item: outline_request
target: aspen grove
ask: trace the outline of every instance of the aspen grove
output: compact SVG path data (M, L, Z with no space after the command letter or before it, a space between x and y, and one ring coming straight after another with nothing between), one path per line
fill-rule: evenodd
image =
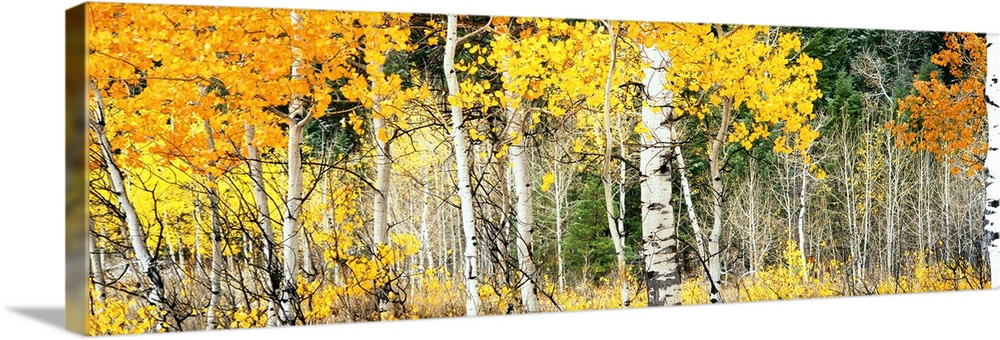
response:
M997 92L995 37L982 34L363 12L93 3L87 5L87 62L89 157L90 334L101 335L714 303L990 288L1000 266L996 176Z

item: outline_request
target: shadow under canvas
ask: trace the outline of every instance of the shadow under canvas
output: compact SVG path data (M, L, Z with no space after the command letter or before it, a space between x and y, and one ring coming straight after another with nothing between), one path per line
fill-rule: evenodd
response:
M65 328L65 309L62 307L11 307L10 310L17 313L42 322L51 326L56 327L61 329Z

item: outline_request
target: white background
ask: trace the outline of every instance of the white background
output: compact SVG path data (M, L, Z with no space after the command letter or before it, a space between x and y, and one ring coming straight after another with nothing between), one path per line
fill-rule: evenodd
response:
M6 338L68 338L76 336L60 328L62 320L56 317L64 304L64 59L64 10L79 3L67 1L18 0L4 3L0 44L0 99L3 185L0 189L0 248L2 252L0 324ZM879 336L927 338L962 337L997 339L1000 326L1000 290L981 292L964 292L687 307L618 311L555 313L540 315L428 320L301 327L277 330L255 330L218 333L199 332L152 336L164 339L207 339L220 336L248 338L311 337L327 339L400 337L424 339L475 338L509 338L513 336L607 338L629 339L648 337L660 339L743 337L760 338L872 338ZM995 1L940 1L932 5L914 1L729 1L686 1L680 4L649 0L578 1L550 4L543 0L516 0L482 2L374 0L332 1L296 1L176 0L151 2L445 13L513 15L822 26L992 32L1000 32L1000 13Z

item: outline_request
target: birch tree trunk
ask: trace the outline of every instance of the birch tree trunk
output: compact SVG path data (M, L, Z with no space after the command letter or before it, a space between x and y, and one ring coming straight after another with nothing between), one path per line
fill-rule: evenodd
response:
M376 159L375 163L376 173L374 203L374 240L375 248L373 252L376 257L385 256L379 252L380 248L389 244L388 229L388 195L390 188L390 179L391 165L389 157L388 130L385 117L380 114L382 97L375 95L372 99L374 141L376 145ZM389 311L389 305L388 295L391 285L387 283L385 287L377 287L378 308L380 312ZM382 65L377 65L378 73L382 72ZM372 88L377 85L373 81ZM384 262L379 259L379 263Z
M863 138L865 143L864 148L864 167L863 171L864 179L864 210L862 216L862 223L863 229L859 269L860 279L863 283L866 277L867 264L869 255L868 250L869 238L871 227L871 216L873 188L873 176L871 168L874 161L872 154L872 146L870 133L865 133Z
M799 196L798 229L798 245L800 253L800 257L803 264L806 264L805 235L804 230L807 205L806 206L807 201L808 173L808 164L803 164L801 178L801 183ZM804 268L807 272L804 278L808 281L808 267Z
M309 280L313 279L317 273L313 264L311 256L310 244L309 243L310 241L308 235L303 235L303 238L299 241L302 260L302 268L304 273ZM302 231L306 232L305 228L306 227L302 226Z
M561 177L557 174L553 184L555 188L554 196L555 214L556 239L557 255L558 278L557 279L560 292L565 291L565 273L563 257L562 242L562 221L563 223L562 208L564 196L561 191L563 190L563 185Z
M380 109L381 98L374 95L373 102L373 138L376 145L376 159L375 163L376 173L375 188L377 192L374 198L374 241L376 245L379 245L388 243L388 223L387 219L388 213L388 192L390 183L390 169L388 141L388 132L385 117L381 116ZM379 72L381 72L382 67L378 66ZM374 81L372 86L375 86Z
M672 110L668 106L672 99L672 92L664 90L665 77L663 73L669 62L667 54L652 48L643 48L643 55L651 65L644 70L644 78L646 102L642 110L642 123L650 130L641 137L642 148L640 154L643 249L645 264L649 306L680 305L680 278L676 258L677 246L673 207L670 202L672 191L670 164L671 160L670 135L670 114ZM654 112L653 108L658 108L660 112Z
M563 225L566 218L563 212L563 207L566 206L566 199L571 173L574 170L570 170L562 163L561 156L566 154L564 149L557 143L549 143L552 147L551 152L554 156L549 168L553 176L553 180L551 188L555 217L556 255L557 259L558 287L560 292L565 291L565 266L563 256L562 238L564 229ZM566 137L557 131L554 140L561 140Z
M464 120L461 107L457 105L451 105L451 111L452 131L460 200L463 231L465 241L464 260L464 274L466 293L466 316L477 316L480 303L478 291L478 260L477 243L474 213L472 205L472 194L465 135L462 125ZM455 50L458 43L457 30L457 15L448 15L445 54L443 64L449 96L459 96L459 87L454 65Z
M420 230L421 253L419 256L419 265L422 272L420 277L429 268L433 266L432 256L430 250L429 226L430 210L430 166L425 168L421 203Z
M515 221L517 234L515 242L520 273L519 283L521 300L526 312L539 312L541 308L535 291L536 267L532 259L532 249L534 218L531 197L531 182L526 160L527 156L527 150L525 146L526 138L524 125L525 115L523 110L519 109L521 98L512 93L506 92L509 104L507 110L508 126L508 132L513 138L508 154L511 164L511 173L516 201L516 217ZM508 71L504 71L503 76L509 82L511 78Z
M102 251L97 246L93 231L94 222L91 218L89 221L89 227L87 235L93 279L94 288L97 294L96 299L103 304L106 296L105 289L106 279L105 281L104 265L103 260L101 255Z
M203 261L201 255L201 240L202 228L203 226L198 216L200 216L198 200L196 198L195 214L194 212L196 224L195 232L194 251L195 259L198 270L203 271Z
M280 299L282 303L282 313L278 316L283 324L293 324L297 314L295 293L297 285L298 268L297 264L298 252L298 238L299 228L298 217L300 213L302 198L302 179L301 144L303 136L303 127L298 123L305 122L305 117L300 121L295 121L296 113L289 120L287 194L284 213L282 234L283 254L283 285ZM293 112L303 112L301 99L294 99L291 107L295 108Z
M493 242L496 255L490 256L493 260L495 268L495 272L502 273L505 282L510 283L510 263L508 263L510 256L509 247L511 236L511 204L509 204L511 195L511 181L508 175L509 168L505 163L498 159L494 162L497 169L497 181L500 185L499 192L499 203L501 201L498 222L493 229L490 236L493 240L487 240Z
M626 177L625 168L625 160L628 159L627 148L625 141L625 134L622 128L622 116L617 114L618 122L618 134L619 138L618 145L619 149L617 154L622 158L618 163L618 241L621 246L622 250L616 254L616 258L618 265L618 275L622 281L621 293L622 299L622 306L627 307L632 304L631 292L628 285L628 271L625 265L625 181Z
M615 250L618 275L621 285L621 298L623 307L627 307L631 304L626 272L622 230L615 219L622 220L625 215L615 217L614 201L612 190L612 184L611 161L613 156L612 141L612 130L610 114L610 97L613 84L613 77L617 60L617 33L610 22L604 22L610 33L610 43L609 52L610 62L604 90L603 115L604 138L605 150L601 175L604 192L606 215L609 230ZM619 203L623 205L624 201Z
M310 118L304 107L305 103L301 94L295 94L290 101L287 119L288 126L287 175L287 195L284 203L285 207L283 219L282 239L283 247L283 280L280 298L281 302L279 320L282 324L289 325L294 324L297 314L298 299L296 295L298 271L297 261L298 255L298 239L299 227L298 218L301 211L302 195L302 182L303 172L301 156L301 146L305 124ZM297 81L301 78L298 73L300 62L296 56L291 67L291 77L293 81ZM290 15L292 23L297 27L303 18L294 10ZM297 49L293 47L293 54L297 54Z
M296 316L296 306L297 302L294 296L297 285L298 232L299 227L298 218L300 212L302 200L302 179L301 144L303 136L303 126L299 124L307 119L296 121L297 114L293 113L291 119L289 119L287 193L283 221L282 238L283 250L283 284L281 300L282 304L282 313L279 317L283 324L292 324ZM301 99L294 99L291 107L295 108L293 112L302 113L302 106Z
M141 271L150 284L150 289L147 293L146 299L161 311L170 313L163 302L165 288L158 269L155 264L154 260L145 244L145 233L140 223L137 211L129 198L125 188L125 180L120 169L115 162L113 156L113 148L105 132L105 124L106 108L101 95L95 84L91 81L90 86L97 105L94 119L91 119L89 124L97 139L109 177L113 192L125 217L130 244ZM163 315L162 319L167 320L167 315Z
M896 211L897 200L899 199L897 192L900 185L898 182L898 170L895 164L899 161L894 159L895 143L892 142L892 135L891 131L886 130L884 140L886 152L886 158L885 163L886 171L885 210L886 220L885 224L886 234L886 268L890 273L894 273L894 255L893 248L895 233L895 223L894 214Z
M1000 130L1000 85L998 81L1000 77L1000 46L1000 37L995 33L989 33L987 37L987 71L985 93L987 106L988 136L989 146L985 162L986 182L986 206L984 226L984 239L991 269L991 285L993 289L1000 289L998 282L1000 277L1000 223L1000 215L997 214L1000 206L1000 187L997 183L996 174L1000 173Z
M843 185L846 219L851 232L850 257L855 264L851 264L855 272L857 272L860 255L860 246L862 238L858 220L858 215L856 201L858 196L855 191L856 167L855 155L857 155L853 142L857 138L852 138L848 135L846 127L842 126L841 131L840 146L842 167L841 182ZM851 275L855 280L859 279L857 275Z
M210 299L208 309L206 315L206 330L214 330L217 326L216 308L221 297L221 290L220 279L222 268L222 263L221 242L222 238L221 231L221 224L219 210L219 199L217 193L217 187L215 176L210 173L207 176L207 189L210 206L209 207L211 218L211 240L212 256L210 274ZM212 128L207 118L203 123L207 139L208 149L213 152L215 151L215 145ZM207 166L212 167L214 162L210 162Z
M749 266L749 273L754 273L757 269L757 265L761 262L758 253L759 246L757 241L758 237L758 217L760 216L757 211L757 193L755 189L758 187L757 180L757 171L750 171L748 178L745 184L747 189L747 216L749 231L749 251L750 255ZM757 169L756 160L752 158L748 160L748 169Z
M805 233L804 229L807 210L807 200L809 177L809 170L810 164L803 161L800 176L801 180L798 198L799 202L797 221L798 241L798 245L800 253L800 258L803 264L806 264L806 248ZM808 154L814 144L809 144L806 149L805 154ZM808 267L805 267L806 273L805 277L808 281Z
M715 303L721 302L721 297L719 289L721 285L720 242L723 218L723 200L724 196L721 178L721 171L722 163L721 154L732 118L732 98L725 98L723 102L723 109L722 118L717 134L711 141L710 152L709 156L713 203L713 227L709 236L708 252L709 260L709 275L711 280L710 295L710 302Z
M516 245L518 252L518 260L522 276L520 286L521 298L527 312L539 312L541 309L535 289L536 273L536 267L532 259L532 247L534 220L531 198L531 184L526 163L527 151L524 145L524 138L522 137L511 146L510 156L512 164L515 190L517 198L517 228L518 237L516 241ZM523 137L523 131L520 120L524 118L522 114L512 124Z
M259 151L255 143L255 127L247 121L245 133L248 155L248 164L257 211L257 224L261 231L264 238L263 248L264 265L268 286L264 294L268 297L267 326L278 326L278 319L276 315L277 292L280 288L280 276L275 274L278 270L277 259L275 255L275 243L270 215L267 195L263 177L263 168Z
M699 261L703 262L707 260L704 248L704 238L693 203L690 186L688 178L689 176L683 154L679 145L674 146L674 152L678 163L681 180L682 193L687 211L688 217L690 221L695 238L697 250L696 251L699 257ZM676 130L671 132L672 141L681 139L676 134Z

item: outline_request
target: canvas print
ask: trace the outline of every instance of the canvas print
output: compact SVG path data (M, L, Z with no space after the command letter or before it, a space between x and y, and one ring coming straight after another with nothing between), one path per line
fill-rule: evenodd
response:
M88 336L705 304L981 289L990 288L1000 260L997 219L1000 187L993 185L998 159L988 142L1000 138L997 82L995 34L903 31L713 23L691 23L141 4L87 3L74 10L86 21L77 28L85 43L75 45L87 71L75 76L85 96L86 222L74 242L85 248L82 329Z

